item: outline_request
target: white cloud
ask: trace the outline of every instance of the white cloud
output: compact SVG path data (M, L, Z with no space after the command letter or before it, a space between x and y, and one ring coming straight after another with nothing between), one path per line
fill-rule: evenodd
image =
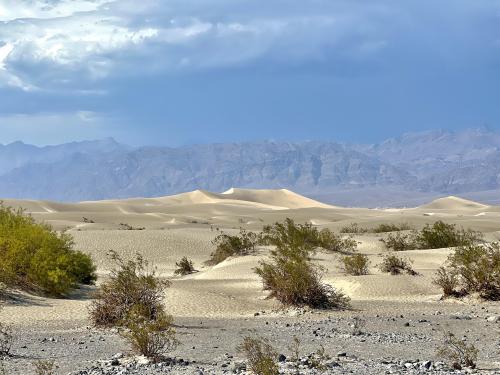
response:
M188 0L178 1L143 0L139 2L128 0L56 0L52 1L32 0L0 0L0 42L9 48L8 54L1 60L3 85L10 76L10 85L29 87L69 83L85 79L100 79L111 74L135 74L153 69L173 70L217 67L251 62L257 59L268 58L282 62L320 60L324 57L324 49L354 35L361 36L364 54L376 53L377 49L368 46L383 46L383 41L363 31L358 24L371 24L361 7L354 12L340 0L337 6L332 6L333 2L306 0L301 6L282 0L275 3L264 2L209 0L201 2ZM131 71L130 61L137 66Z

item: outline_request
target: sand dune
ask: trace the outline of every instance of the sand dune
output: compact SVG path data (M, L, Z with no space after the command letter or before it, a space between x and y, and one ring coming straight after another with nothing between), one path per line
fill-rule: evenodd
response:
M156 265L162 276L172 278L176 261L185 256L193 260L198 273L184 277L175 277L167 297L169 309L176 317L249 317L256 311L277 307L273 301L266 300L261 283L253 270L269 253L269 248L260 248L257 255L238 258L231 258L214 267L204 265L214 248L211 241L221 230L234 234L241 227L251 230L261 230L262 226L291 217L297 222L309 222L321 228L325 227L337 231L343 226L355 222L369 228L382 223L407 223L416 228L439 219L483 231L489 240L499 239L500 209L453 197L442 198L417 208L385 210L335 207L323 204L287 190L265 190L231 189L223 193L213 193L201 190L165 197L71 203L21 200L7 200L6 204L17 207L23 207L37 219L51 224L57 229L67 229L74 236L76 249L90 253L97 263L99 275L105 276L112 266L105 254L112 248L128 258L139 252ZM446 249L400 252L413 261L413 267L421 276L393 276L381 273L377 267L382 257L387 251L379 240L382 235L364 234L355 237L359 243L359 252L368 256L371 262L370 275L359 277L347 276L340 269L340 256L319 252L313 260L327 269L325 280L348 294L355 301L428 302L437 300L440 290L431 282L436 269L443 264L450 250ZM37 320L46 321L70 319L75 316L84 316L89 301L68 301L67 307L73 310L72 314L65 314L64 301L50 302L36 307ZM20 309L8 305L2 314L8 320L17 321L30 318L33 309ZM120 230L122 222L143 230Z
M449 197L440 198L433 201L427 204L420 206L419 208L435 210L453 210L455 211L473 209L485 209L489 207L489 206L476 202L458 197L454 196L447 196Z

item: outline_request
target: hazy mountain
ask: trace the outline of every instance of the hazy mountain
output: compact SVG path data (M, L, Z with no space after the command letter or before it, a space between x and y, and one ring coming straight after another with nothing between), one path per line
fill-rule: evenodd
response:
M329 142L305 142L301 143L267 142L198 145L175 148L163 147L128 148L110 139L99 141L80 142L39 148L18 142L0 147L0 197L66 200L79 200L166 195L200 188L215 191L222 191L234 186L252 188L286 188L318 197L330 197L329 201L335 202L335 195L343 198L341 204L400 205L415 199L450 193L464 193L500 189L500 134L486 129L474 129L461 132L436 131L408 134L373 145L345 145ZM375 198L371 200L362 191Z

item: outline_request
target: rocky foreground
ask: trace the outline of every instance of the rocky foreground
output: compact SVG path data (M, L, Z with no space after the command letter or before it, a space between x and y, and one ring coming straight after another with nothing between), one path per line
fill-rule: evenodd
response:
M300 310L281 312L256 312L254 317L235 319L183 319L177 321L177 335L182 344L161 363L152 363L146 359L127 352L127 345L115 332L98 330L85 326L85 321L76 326L16 327L14 347L10 358L5 361L7 374L32 374L33 364L37 359L54 359L58 367L57 373L77 375L126 374L249 374L245 360L237 348L245 336L261 336L267 338L280 354L280 369L283 374L296 374L297 367L289 347L294 336L300 339L300 356L298 374L451 374L463 374L467 373L488 374L500 374L500 307L494 303L479 303L475 305L460 303L417 303L397 304L382 302L370 302L370 307L358 302L351 311L339 312L323 312ZM452 370L441 358L436 357L436 348L442 343L443 331L449 331L475 345L479 350L477 369ZM312 360L320 346L325 348L324 370L315 369Z

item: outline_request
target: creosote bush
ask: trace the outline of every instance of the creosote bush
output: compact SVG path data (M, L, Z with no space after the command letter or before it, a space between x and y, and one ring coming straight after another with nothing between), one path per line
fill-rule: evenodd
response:
M357 243L352 237L345 238L334 233L325 227L320 231L310 223L300 224L296 224L292 219L288 218L282 223L276 223L272 225L264 226L261 238L260 243L267 245L272 245L277 247L284 246L293 247L302 251L308 254L313 252L318 248L322 248L331 252L352 252L356 251Z
M256 375L279 375L278 355L275 349L271 346L267 340L259 337L245 337L243 341L238 348L245 356L247 360L249 369Z
M454 369L460 370L464 367L475 368L479 350L472 344L468 344L464 341L458 338L452 332L445 332L443 343L437 350L437 356L449 362Z
M377 226L371 230L370 231L374 233L378 233L395 232L410 230L412 229L410 225L408 223L392 224L393 223L389 224L382 223Z
M120 335L129 342L133 350L145 356L155 359L159 359L167 352L175 348L178 343L175 337L175 331L172 326L173 318L165 313L163 301L165 289L170 286L170 281L162 280L156 276L155 269L148 264L139 253L134 259L125 261L113 250L108 255L116 262L117 267L112 270L110 278L101 285L90 308L90 316L94 325L98 327L118 327Z
M413 231L407 234L396 233L388 235L385 239L380 239L388 248L397 251L416 249L432 249L463 246L481 243L483 237L481 233L473 230L460 228L453 224L448 224L441 221L437 221L432 224L427 224L419 231Z
M404 258L399 257L393 254L387 254L383 259L379 267L382 272L390 273L392 275L398 275L404 272L411 275L416 275L417 273L412 269L410 261Z
M415 249L415 245L414 240L412 235L395 232L397 233L390 233L387 237L380 240L384 243L387 248L396 251L403 251L408 250Z
M179 343L175 336L175 331L173 327L173 320L172 316L168 315L163 311L158 312L154 319L150 319L146 318L142 311L131 311L126 321L124 329L120 329L120 335L126 339L131 346L132 350L145 356L156 360L161 359L162 355L176 348Z
M9 287L19 288L33 292L55 296L63 296L79 284L91 284L96 280L95 267L90 257L82 252L73 250L73 239L69 234L65 233L60 234L53 230L49 225L38 223L30 216L26 214L21 210L15 210L0 204L0 282Z
M346 308L349 304L349 298L329 285L322 283L323 269L311 263L310 254L315 250L317 237L313 234L313 228L307 225L296 226L290 218L283 223L277 223L273 226L266 229L264 238L276 247L271 252L271 262L262 261L255 271L262 279L264 290L270 291L269 297L274 297L285 305L291 305L300 306L305 305L316 308Z
M55 374L55 371L57 367L54 360L38 360L34 362L35 374L38 375L51 375Z
M136 314L141 313L146 319L153 320L163 312L163 298L165 289L170 286L170 282L166 280L160 280L156 275L155 269L149 266L148 262L141 255L137 254L135 259L126 261L121 258L115 251L110 251L109 256L118 265L111 272L109 279L102 283L97 292L90 308L90 316L94 325L98 327L105 327L122 326L127 324L128 315L133 311Z
M215 237L215 238L211 243L216 246L216 250L211 255L211 259L207 262L210 264L217 264L232 256L237 256L247 255L254 251L258 241L258 235L253 232L248 232L241 228L238 235L230 235L223 232Z
M368 229L360 226L358 223L351 223L345 226L340 229L340 233L360 234L369 232L368 231Z
M368 269L369 261L367 256L362 254L355 254L350 256L346 256L342 258L343 268L347 274L357 276L364 275L368 274Z
M175 275L180 275L182 276L194 273L196 271L194 267L193 262L190 260L185 256L178 262L176 262L176 266L177 268L174 272Z
M479 245L469 244L470 245L457 247L454 251L448 258L446 264L438 270L434 283L442 287L444 296L459 296L477 292L482 298L490 300L500 300L500 247L499 242Z

